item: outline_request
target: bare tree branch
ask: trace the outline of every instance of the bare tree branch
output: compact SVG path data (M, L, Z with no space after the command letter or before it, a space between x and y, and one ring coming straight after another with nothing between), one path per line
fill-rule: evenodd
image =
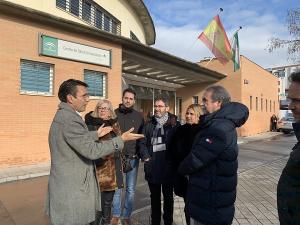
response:
M274 37L270 39L268 44L267 49L270 53L277 49L282 48L287 48L288 55L289 55L288 59L294 62L300 62L300 8L296 8L296 9L289 10L287 13L287 28L291 36L291 40L283 40L279 38Z

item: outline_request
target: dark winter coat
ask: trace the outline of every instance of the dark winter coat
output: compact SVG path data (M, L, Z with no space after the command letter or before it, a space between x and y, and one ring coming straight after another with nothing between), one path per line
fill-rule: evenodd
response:
M166 150L164 151L153 152L153 147L151 143L151 140L153 136L153 132L157 124L157 122L154 116L150 118L152 119L143 127L143 132L145 138L139 140L139 147L140 153L142 160L149 158L151 159L145 162L144 165L145 178L149 183L158 184L164 184L173 183L174 173L174 167L169 150L170 146L170 141L176 129L179 125L179 123L176 116L172 114L168 113L168 120L163 126L165 134L164 138L164 142L166 145Z
M142 114L132 108L126 108L121 104L120 104L118 109L115 110L121 130L122 133L129 130L130 128L134 127L134 129L133 133L141 133L144 122L142 115ZM124 148L123 150L124 154L129 156L130 157L137 154L138 150L136 141L129 141L125 143L124 144Z
M192 146L191 153L184 159L179 168L179 172L183 175L189 175L189 180L187 194L187 209L190 216L196 220L206 225L227 225L231 224L234 216L234 205L236 197L237 175L238 163L237 159L238 155L237 135L236 128L244 124L248 118L249 113L248 109L245 105L238 103L228 103L219 110L202 118L200 129L196 136Z
M105 157L99 159L95 161L96 169L96 175L99 185L101 191L110 191L118 189L123 187L123 181L120 151L116 151L116 152ZM120 128L118 122L117 124L117 119L111 120L103 120L99 118L96 118L91 115L92 111L85 115L85 121L87 125L89 130L92 131L97 130L104 122L105 126L112 126L113 130L108 134L98 139L100 140L108 140L116 136L121 134Z
M277 199L279 219L281 225L291 225L300 224L300 123L294 123L293 126L295 134L297 138L298 142L293 148L288 161L282 173L278 183L277 190Z
M170 150L172 159L174 163L175 172L176 171L178 171L178 168L180 164L186 156L190 153L193 141L198 130L200 125L198 124L185 124L183 125L178 127L172 138L171 143ZM184 197L186 196L188 181L187 177L183 176L178 173L175 175L174 186L174 191L177 196Z

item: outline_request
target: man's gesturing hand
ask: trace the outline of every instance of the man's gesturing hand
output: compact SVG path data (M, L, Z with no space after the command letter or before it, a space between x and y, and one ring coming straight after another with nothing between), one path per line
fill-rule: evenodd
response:
M134 140L136 140L144 137L144 135L140 134L130 133L134 130L133 126L132 128L122 134L121 137L124 142Z
M110 126L104 127L105 124L102 124L97 131L98 135L98 137L102 137L106 135L107 134L112 131L112 127Z

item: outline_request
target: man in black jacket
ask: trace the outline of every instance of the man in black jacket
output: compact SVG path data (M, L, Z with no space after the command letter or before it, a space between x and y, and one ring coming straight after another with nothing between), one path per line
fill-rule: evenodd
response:
M145 178L148 182L151 200L151 225L160 225L161 219L161 191L163 194L163 213L164 225L172 225L173 221L173 209L174 205L173 190L173 180L174 170L172 164L171 158L168 151L169 144L175 129L179 124L175 115L168 113L169 107L167 99L161 98L155 99L154 110L155 115L151 118L149 122L144 126L143 131L145 138L139 142L141 156L144 163Z
M277 200L279 219L281 225L293 225L300 224L300 72L296 72L298 73L293 73L290 77L291 84L288 90L288 98L291 100L289 106L289 110L291 110L295 119L296 123L293 124L294 131L297 138L298 142L293 148L288 161L282 173L278 183L277 190Z
M133 170L126 172L125 195L125 200L123 205L121 200L122 198L122 189L117 189L114 196L113 205L113 217L110 225L117 225L121 216L125 225L131 225L130 219L133 207L135 191L136 187L137 176L139 164L139 159L137 155L137 145L136 141L129 141L124 144L123 152L126 157L130 158L130 164ZM115 110L121 130L122 132L126 131L134 126L134 133L141 133L143 125L143 119L142 114L133 109L135 102L136 93L130 88L123 91L122 104L120 104L118 109ZM123 211L121 208L124 204Z
M189 176L187 195L187 203L186 207L188 212L191 217L191 224L198 225L230 225L233 219L235 210L234 205L236 197L237 175L238 163L237 158L238 154L237 135L236 128L244 124L248 118L249 113L248 109L245 105L238 103L230 102L230 96L226 89L221 86L211 86L205 90L202 101L207 114L200 118L200 129L195 137L190 154L183 160L179 167L179 173Z

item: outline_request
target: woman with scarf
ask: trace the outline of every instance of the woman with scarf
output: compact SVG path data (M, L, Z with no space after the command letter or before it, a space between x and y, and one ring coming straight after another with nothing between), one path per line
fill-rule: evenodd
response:
M97 213L96 225L106 225L110 224L111 212L112 203L114 194L116 189L123 187L122 167L121 160L121 149L105 157L95 161L96 169L96 175L99 185L101 193L101 210L103 211ZM116 136L121 134L120 128L118 123L117 118L112 106L111 102L107 100L100 100L97 104L94 111L88 113L85 117L85 121L87 125L89 130L96 130L104 124L104 126L110 126L114 129L110 133L99 139L104 140L110 139Z
M171 140L171 145L170 149L176 170L177 171L179 166L181 162L190 152L194 138L198 130L199 126L199 117L203 114L201 106L198 104L192 104L188 106L185 114L185 118L186 124L179 127L177 129ZM186 203L186 196L188 181L186 177L181 175L177 172L174 182L174 191L177 196L183 197ZM185 207L185 216L187 225L191 224L190 223L190 218Z

